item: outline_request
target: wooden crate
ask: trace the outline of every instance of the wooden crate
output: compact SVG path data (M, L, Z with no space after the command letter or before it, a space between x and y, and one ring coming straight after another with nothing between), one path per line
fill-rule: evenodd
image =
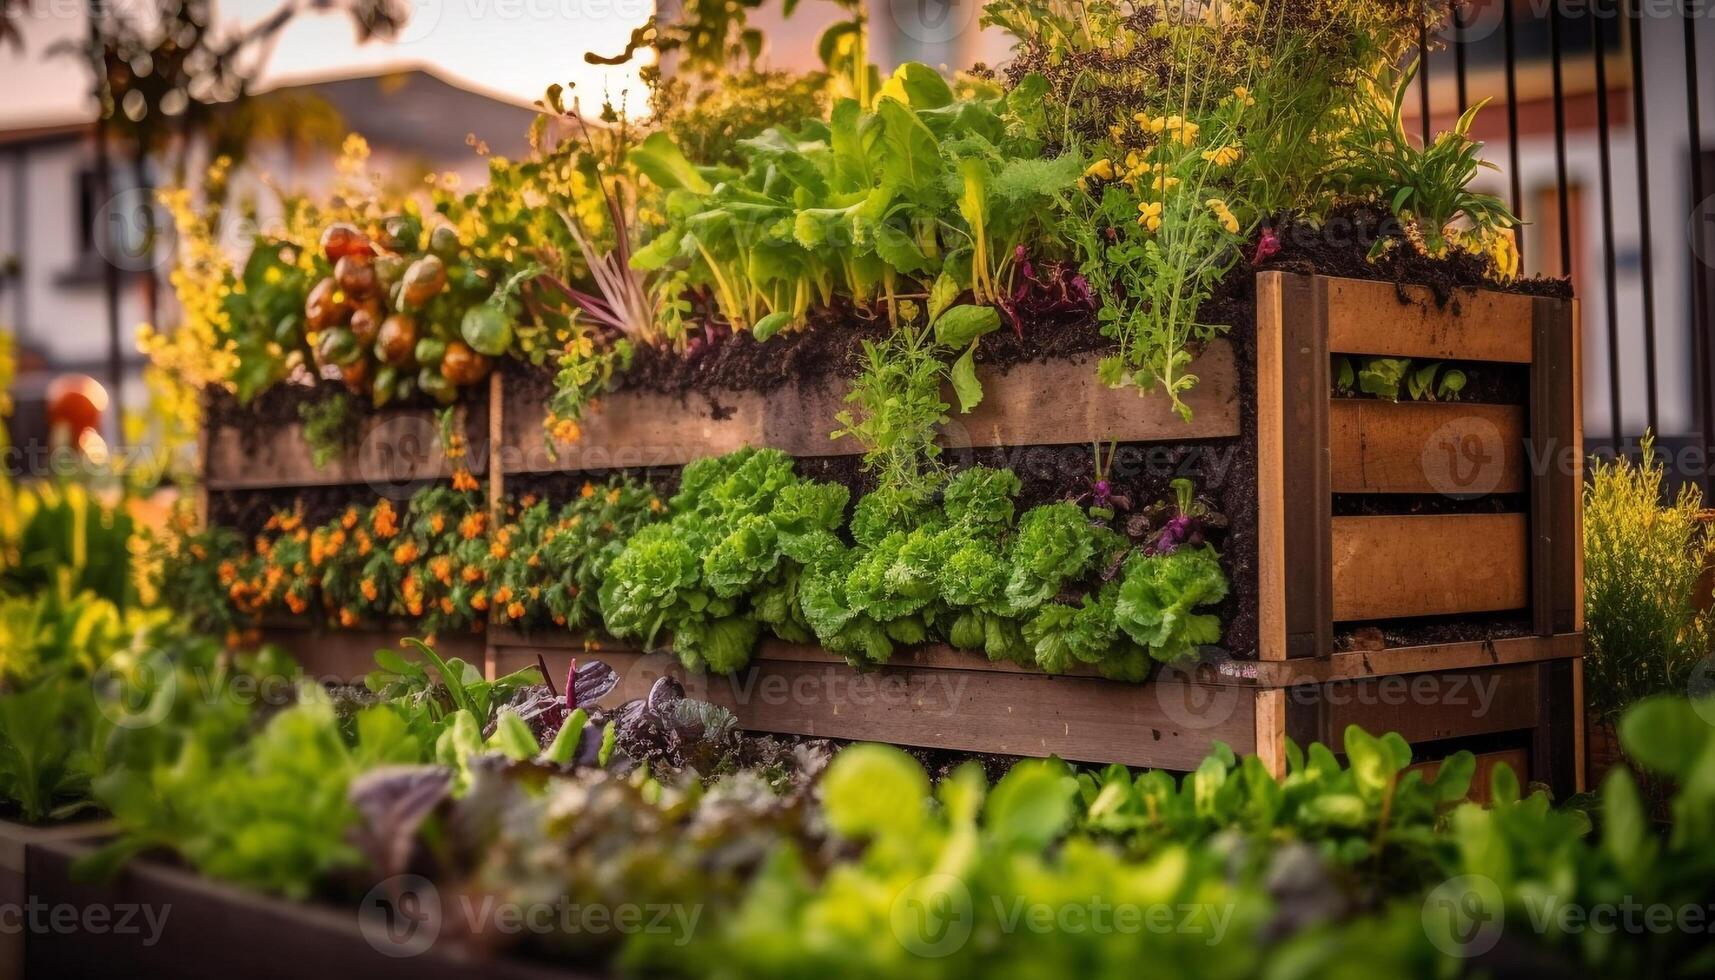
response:
M39 903L43 892L52 890L52 878L46 884L39 873L32 876L34 853L50 846L102 839L111 833L104 822L90 822L40 827L0 819L0 907L27 913L32 899ZM28 920L20 919L8 924L8 928L0 930L0 980L20 980L30 974L28 967L32 945L40 934Z
M1219 740L1283 766L1287 736L1339 741L1345 687L1397 675L1450 685L1472 670L1507 697L1508 712L1496 717L1441 699L1362 717L1365 724L1409 730L1425 742L1512 737L1531 750L1531 773L1568 790L1579 780L1568 760L1582 710L1576 670L1582 644L1579 466L1582 454L1575 303L1467 289L1438 305L1425 288L1268 271L1259 276L1254 361L1240 362L1242 346L1218 339L1197 354L1192 424L1182 422L1162 396L1100 386L1090 358L980 370L987 397L977 411L950 422L939 437L949 448L1144 443L1255 444L1258 481L1256 534L1230 546L1256 549L1258 644L1140 687L1082 674L1055 678L946 648L905 652L873 674L906 694L880 707L826 694L779 704L745 694L767 683L816 687L859 675L823 651L770 643L734 689L732 681L695 679L692 688L734 708L749 729L1186 769ZM673 465L746 446L772 446L802 457L857 453L859 446L828 438L845 389L838 381L790 384L772 391L675 395L630 390L609 395L584 421L582 440L550 451L543 438L542 407L494 378L487 413L489 491L498 502L510 475ZM1333 397L1329 364L1335 354L1403 356L1510 365L1529 376L1526 405L1399 403ZM1386 649L1338 650L1335 637L1355 626L1429 617L1497 616L1524 622L1527 635ZM1335 517L1335 498L1441 495L1462 500L1499 494L1522 507ZM544 654L558 669L582 645L564 636L525 638L496 631L484 658L492 671L514 669ZM597 652L631 676L672 669L665 659L611 646ZM937 706L927 700L934 690L959 692ZM1254 377L1254 411L1240 388Z
M274 621L263 626L262 642L275 644L287 650L301 666L305 676L326 683L360 683L375 667L375 651L382 649L402 650L413 660L416 655L405 649L403 641L408 637L424 638L423 631L406 622L379 628L344 630L318 625L308 626ZM485 666L488 653L485 637L480 633L445 633L434 637L434 649L444 658L458 657L480 668Z
M591 974L483 954L440 920L457 918L462 906L418 878L408 884L422 901L412 910L414 921L400 921L392 931L373 909L368 920L360 917L368 902L344 908L274 898L201 877L187 870L145 860L132 861L113 881L79 882L71 874L71 864L93 848L95 841L53 841L30 849L26 861L35 899L51 907L91 911L105 916L103 928L46 930L30 934L20 974L35 977L90 977L116 975L164 980L362 976L406 980L574 980ZM153 911L155 926L151 931L143 910ZM134 928L116 928L122 920Z

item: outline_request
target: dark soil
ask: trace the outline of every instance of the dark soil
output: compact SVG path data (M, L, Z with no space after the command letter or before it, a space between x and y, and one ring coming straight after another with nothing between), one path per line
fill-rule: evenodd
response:
M1340 652L1519 637L1533 635L1534 627L1528 612L1501 613L1403 619L1372 623L1336 623L1334 639L1335 650Z
M1529 509L1526 494L1492 494L1469 498L1462 498L1433 493L1418 494L1333 494L1333 513L1334 517L1389 515L1428 515L1521 513ZM1448 548L1460 547L1459 542L1448 541Z
M1250 264L1251 250L1232 274L1244 277L1262 269L1269 269L1428 286L1442 305L1452 300L1455 288L1472 287L1537 296L1571 298L1572 292L1569 279L1523 278L1504 283L1491 278L1487 259L1458 251L1441 260L1426 257L1412 248L1396 245L1371 262L1369 255L1378 239L1400 237L1400 224L1383 205L1357 202L1336 208L1320 226L1289 218L1275 224L1280 250L1258 266Z
M1468 382L1459 397L1459 403L1522 405L1527 403L1529 372L1527 366L1487 362L1442 361L1445 368L1462 370ZM1378 399L1378 397L1354 389L1344 392L1334 389L1331 393L1334 398L1353 399ZM1354 371L1359 366L1354 359ZM1401 401L1407 400L1402 393Z

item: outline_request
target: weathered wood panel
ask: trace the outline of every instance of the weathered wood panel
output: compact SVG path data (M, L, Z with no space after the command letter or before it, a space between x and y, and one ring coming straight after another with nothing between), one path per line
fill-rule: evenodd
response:
M342 630L327 628L297 628L275 625L263 629L262 641L281 645L299 663L305 676L324 682L360 682L375 666L374 655L377 650L388 648L404 651L409 659L416 655L404 648L404 637L424 637L422 631L404 625L390 629ZM483 634L460 633L437 636L433 645L443 658L458 657L482 669L486 652Z
M1333 493L1432 493L1458 497L1521 492L1527 487L1525 456L1526 413L1523 406L1478 404L1393 402L1369 399L1334 399L1331 404L1330 439Z
M681 396L629 390L605 396L583 421L577 443L556 445L551 454L542 430L542 407L509 399L504 417L501 469L508 472L574 471L676 465L749 446L770 446L800 457L851 455L863 451L852 439L830 439L846 390L843 382L786 385L774 392L696 392ZM939 438L949 448L1081 444L1116 439L1122 442L1177 441L1237 436L1241 428L1236 366L1230 343L1216 339L1189 366L1200 382L1185 399L1194 412L1190 423L1178 417L1163 394L1109 388L1098 381L1094 356L1019 365L1005 371L978 368L985 392L983 402L968 415L953 411ZM957 404L950 391L943 394L949 404Z
M1530 603L1526 515L1521 514L1431 515L1338 517L1332 521L1334 579L1333 618L1339 622L1522 609Z
M1537 664L1523 664L1490 669L1432 672L1406 676L1392 675L1331 683L1288 691L1287 698L1312 706L1318 718L1316 738L1338 749L1348 726L1355 725L1375 735L1395 731L1412 744L1535 729L1544 720Z
M1327 655L1332 646L1329 449L1329 362L1326 325L1320 318L1319 279L1265 272L1258 277L1257 397L1258 541L1258 658L1270 661Z
M1475 768L1466 799L1481 805L1488 805L1492 799L1491 789L1493 773L1502 765L1507 765L1519 779L1522 786L1535 776L1531 773L1529 752L1521 748L1475 753ZM1439 772L1443 760L1435 760L1413 764L1409 770L1421 772L1425 781L1433 781Z
M379 490L401 490L426 481L450 478L454 469L443 454L437 417L431 410L384 411L361 419L354 448L318 469L299 422L261 433L221 425L208 432L204 451L205 483L209 490L227 490L367 484ZM474 433L466 465L476 475L485 472L487 462L486 433ZM467 406L456 408L457 425L467 426L471 416ZM479 391L472 398L485 396Z
M789 659L767 650L746 670L729 677L688 673L671 655L605 651L595 655L620 672L622 682L604 703L642 696L660 676L672 676L684 685L688 694L731 709L746 730L984 752L1188 770L1198 765L1217 740L1244 754L1256 749L1256 692L1232 686L1207 687L1170 678L1143 685L1112 682L1100 678L1030 674L995 670L889 666L861 673L834 659ZM501 673L532 663L539 652L557 676L563 674L577 651L560 647L497 647L494 668Z
M1339 278L1317 277L1325 285L1329 348L1336 353L1528 363L1532 360L1532 297L1486 290L1456 289L1446 304L1438 304L1428 287Z

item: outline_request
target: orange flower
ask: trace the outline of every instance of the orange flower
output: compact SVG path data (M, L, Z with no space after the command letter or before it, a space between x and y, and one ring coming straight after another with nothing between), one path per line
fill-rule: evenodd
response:
M437 536L441 535L444 531L445 525L445 518L443 514L437 511L431 515L429 520L431 533Z
M506 603L512 598L512 593L509 586L503 585L494 591L493 601L497 603Z
M455 613L456 609L456 605L450 596L443 596L439 603L442 613L449 616Z
M218 579L222 584L229 585L236 579L237 573L236 564L231 560L223 560L218 567Z
M431 558L430 569L434 578L441 583L450 585L452 578L452 560L449 556L442 555Z
M470 603L473 609L480 611L486 610L489 605L489 600L486 593L478 592L472 596Z
M361 583L360 589L362 594L367 601L373 602L377 601L379 593L378 588L373 578L365 578Z
M459 526L459 534L465 540L472 540L483 534L485 527L485 515L479 511L468 515L461 520Z
M611 487L606 496L606 502L610 504L615 504L620 500L621 492L618 487Z
M594 497L596 492L594 485L589 482L585 482L582 486L580 494L583 499L588 499Z
M551 430L552 437L556 442L565 443L573 443L581 439L581 428L575 420L567 418L562 418L555 421Z
M508 550L503 542L496 540L490 544L490 555L497 561L506 559L508 555Z
M390 501L384 499L375 507L371 520L372 526L376 536L383 539L390 539L398 533L397 516L394 511Z
M453 474L453 488L458 491L464 492L477 491L480 486L478 482L468 470L461 468Z
M525 614L525 606L520 602L513 601L507 608L508 617L515 620L522 619Z
M366 556L371 553L373 546L373 542L370 536L366 531L360 529L356 532L357 550L359 556Z
M302 614L308 609L308 602L294 593L288 593L285 597L285 603L293 614Z
M522 506L526 508L532 507L537 503L539 499L537 495L533 493L525 494L521 501Z
M472 565L466 565L462 570L461 574L464 581L468 583L474 583L480 581L483 576L483 572L479 567Z
M342 516L341 521L341 525L346 531L354 528L358 521L359 517L358 510L354 507L349 507Z
M394 549L393 558L396 564L406 565L415 561L419 555L418 547L414 541L407 541L402 543Z
M349 608L340 608L338 615L338 621L342 627L349 628L356 626L359 620L357 613Z

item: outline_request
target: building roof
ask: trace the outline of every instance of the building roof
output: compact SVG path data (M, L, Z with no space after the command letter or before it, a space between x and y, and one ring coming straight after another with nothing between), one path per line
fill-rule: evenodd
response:
M517 158L528 148L528 129L537 111L515 100L447 77L426 65L402 65L344 75L291 77L268 81L257 90L263 92L312 92L335 108L350 131L363 135L371 144L442 160L470 153L466 140L471 134L486 143L493 153ZM0 128L0 148L72 140L87 134L94 115L83 113L31 123L8 129Z

